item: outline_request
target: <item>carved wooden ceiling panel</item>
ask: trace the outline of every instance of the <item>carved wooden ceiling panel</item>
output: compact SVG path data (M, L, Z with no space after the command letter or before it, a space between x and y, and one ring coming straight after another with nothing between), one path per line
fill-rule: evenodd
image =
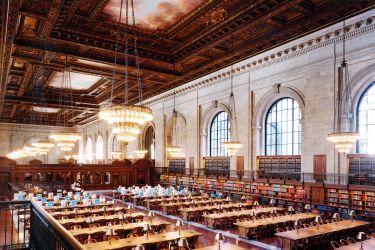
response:
M2 26L7 28L1 31L4 39L0 45L3 53L1 68L1 95L5 98L0 100L0 121L7 122L34 123L56 125L59 121L68 120L68 126L85 123L93 120L101 105L110 98L111 82L114 83L114 102L124 102L125 56L124 23L117 23L120 0L0 0ZM131 102L138 102L136 62L133 33L137 35L137 40L144 98L148 98L227 66L234 62L245 59L331 24L341 21L345 13L342 1L331 0L159 0L134 0L137 25L129 28L129 98ZM363 0L347 1L347 15L353 15L374 8L373 1ZM65 61L74 76L71 91L64 88L59 88L59 75L64 70ZM117 74L113 77L116 36L118 26L122 32L119 35L119 54L116 70ZM66 94L71 94L73 102L65 103L61 101ZM40 112L53 110L57 112Z

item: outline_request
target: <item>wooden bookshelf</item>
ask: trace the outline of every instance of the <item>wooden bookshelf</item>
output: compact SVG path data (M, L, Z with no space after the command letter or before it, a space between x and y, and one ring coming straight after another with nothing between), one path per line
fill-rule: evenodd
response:
M186 170L186 158L182 157L176 157L174 158L169 158L168 161L168 166L170 171L174 173L179 173L184 174Z
M328 187L318 186L325 192L324 199L314 204L312 192L316 185L301 184L284 184L254 181L234 180L207 177L205 176L198 177L182 176L174 176L160 175L160 183L166 185L180 185L198 190L204 190L208 192L220 191L226 195L239 198L243 195L247 197L260 197L267 200L272 198L276 200L279 206L287 206L292 205L299 210L303 210L303 206L307 203L316 205L320 207L330 207L333 209L339 209L343 213L347 213L352 209L359 211L358 213L368 212L375 213L375 187L372 191L362 190L357 190L353 187L341 186Z
M230 157L204 157L203 159L204 163L205 171L207 175L211 175L210 174L214 175L229 176L230 170Z
M257 158L258 168L260 172L259 178L263 178L267 176L273 178L279 178L284 176L291 179L295 179L295 173L301 173L301 155L288 155L286 156L258 156Z

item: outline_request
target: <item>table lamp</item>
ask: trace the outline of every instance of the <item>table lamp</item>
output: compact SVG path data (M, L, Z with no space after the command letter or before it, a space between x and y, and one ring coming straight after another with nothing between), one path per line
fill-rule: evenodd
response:
M128 208L130 215L132 213L132 209L135 207L131 204L129 204L127 208Z
M91 216L90 216L86 218L86 223L90 224L89 225L89 230L91 230L91 224L93 221Z
M213 198L211 198L208 200L212 203L213 202Z
M309 213L311 208L310 204L305 204L305 206L304 207L307 212L308 213Z
M241 200L246 200L246 196L244 194L241 198Z
M274 199L270 199L270 205L273 206L275 205L276 201Z
M112 229L108 227L106 230L106 236L108 236L108 242L110 246L111 244L111 236L114 235L113 229Z
M337 224L340 219L340 215L338 213L334 213L332 217L334 220L335 218L335 223L337 226Z
M135 250L145 250L145 247L142 245L137 245L135 248Z
M181 227L183 226L183 222L181 220L177 220L176 225L177 226L179 235L181 235Z
M352 209L349 213L349 215L352 219L352 223L354 223L355 211L353 210Z
M219 232L215 235L215 239L218 243L218 250L221 250L221 242L225 239L222 233L220 232Z
M180 238L178 241L178 245L181 249L181 247L185 247L185 248L189 246L188 242L186 238Z
M259 202L258 201L254 201L253 205L256 206L260 205L259 204Z
M78 214L78 210L79 209L75 208L74 207L73 212L76 216Z
M150 225L148 224L144 224L143 229L143 230L146 234L146 239L148 239L148 233L150 229Z
M124 213L122 211L119 215L119 220L126 220L126 217Z
M226 201L231 201L231 199L228 195L228 197L226 197Z
M293 213L294 211L294 207L293 206L289 206L288 208L288 212Z
M319 216L316 216L314 221L317 223L317 230L319 230L319 227L322 222L322 218L318 215Z
M366 236L364 232L359 232L356 238L361 241L361 245L360 250L361 250L365 249L363 247L363 240L367 239L366 238Z
M299 226L302 224L300 220L298 218L294 223L294 225L297 231L296 230L297 234L299 234Z
M150 219L150 223L152 223L152 219L155 215L153 211L149 211L148 216Z

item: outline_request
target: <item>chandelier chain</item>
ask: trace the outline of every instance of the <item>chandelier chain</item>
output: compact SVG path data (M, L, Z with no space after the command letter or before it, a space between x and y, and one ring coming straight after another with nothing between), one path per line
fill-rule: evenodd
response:
M132 13L133 31L134 49L134 51L136 59L136 70L138 89L138 97L140 104L142 101L142 81L140 75L140 74L139 55L138 50L136 34L135 19L134 8L134 4L133 0L131 0Z
M120 25L118 25L117 30L115 36L116 36L115 53L114 65L113 74L111 82L111 89L110 104L114 103L113 102L114 91L115 77L117 73L117 61L118 57L119 41L120 29ZM118 21L119 23L121 22L123 5L123 0L121 0L120 7L120 12Z
M128 104L128 95L129 81L128 83L129 77L128 67L129 63L128 60L129 46L128 41L129 37L128 30L128 23L129 19L128 14L129 8L128 4L129 4L128 0L126 0L126 7L125 30L125 104Z

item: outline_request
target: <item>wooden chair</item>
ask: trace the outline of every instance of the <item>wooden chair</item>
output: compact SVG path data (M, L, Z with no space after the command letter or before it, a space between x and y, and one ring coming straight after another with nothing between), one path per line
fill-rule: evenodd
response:
M95 243L97 242L97 240L92 238L90 238L86 240L85 239L84 244Z
M111 236L107 239L113 241L121 239L120 238L120 237L116 235L117 236Z
M277 228L275 229L276 233L280 233L285 231L281 228Z
M337 249L338 248L342 246L337 242L335 241L331 241L331 245L333 249Z
M66 216L62 216L58 219L61 220L67 220L69 218Z
M357 242L354 238L350 237L347 237L347 241L348 241L352 244L358 243Z
M292 227L288 226L284 229L286 229L286 231L290 231L294 230Z
M134 233L130 233L130 235L129 233L127 237L130 238L138 237L138 234Z
M344 239L340 239L340 244L343 246L351 245L351 244L348 240Z
M82 225L73 225L71 228L71 230L75 230L83 228L80 226Z

